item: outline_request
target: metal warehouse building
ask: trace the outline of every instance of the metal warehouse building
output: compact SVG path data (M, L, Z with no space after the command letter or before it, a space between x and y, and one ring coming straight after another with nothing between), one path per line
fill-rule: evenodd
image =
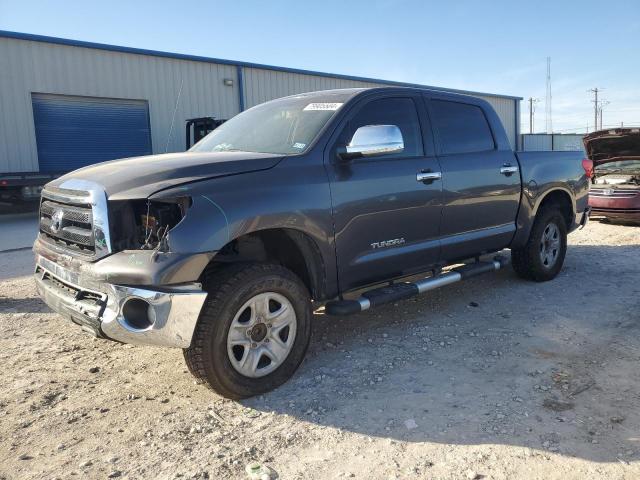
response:
M392 85L426 86L217 59L115 46L18 33L0 31L0 176L6 179L8 174L56 173L99 161L129 156L185 150L185 122L190 118L210 116L220 119L228 119L245 109L274 98L309 91L338 88ZM502 121L513 146L517 145L519 137L519 97L458 91L485 99L493 105ZM428 87L448 91L456 90Z

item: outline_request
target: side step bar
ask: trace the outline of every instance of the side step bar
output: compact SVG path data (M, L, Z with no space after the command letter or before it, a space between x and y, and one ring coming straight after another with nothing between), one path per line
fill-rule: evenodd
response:
M394 284L370 290L362 294L361 298L350 300L337 300L328 302L325 306L325 314L339 316L354 314L381 305L409 298L434 289L485 273L502 269L509 264L509 258L500 256L496 256L492 261L478 261L455 268L445 273L414 282L406 282Z

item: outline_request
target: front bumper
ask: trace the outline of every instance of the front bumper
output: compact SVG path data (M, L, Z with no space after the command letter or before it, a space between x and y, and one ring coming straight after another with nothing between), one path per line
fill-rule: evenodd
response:
M593 208L592 212L594 218L603 218L611 220L615 220L619 221L628 222L640 223L640 208L634 209L624 209L602 208Z
M36 255L36 265L35 278L38 292L50 308L80 325L85 330L96 336L126 343L183 348L189 347L199 314L207 295L198 283L186 283L160 288L129 286L103 282L90 288L82 286L78 274L55 263L40 255ZM149 323L141 323L139 319L127 318L125 305L133 300L147 309Z
M635 222L640 222L640 192L632 191L624 196L615 193L610 196L600 195L589 196L589 204L592 210L592 217Z

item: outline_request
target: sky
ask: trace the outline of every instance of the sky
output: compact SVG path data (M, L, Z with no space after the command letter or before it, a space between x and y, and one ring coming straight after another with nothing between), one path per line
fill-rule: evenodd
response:
M604 107L603 126L640 125L640 0L610 2L594 1L501 0L470 1L370 0L366 1L332 0L209 1L189 2L159 0L153 1L0 0L0 29L103 43L399 81L523 97L521 131L529 132L528 97L536 97L535 131L545 131L546 57L551 57L553 131L572 133L593 129L594 115L591 88L602 88L601 97L610 102Z

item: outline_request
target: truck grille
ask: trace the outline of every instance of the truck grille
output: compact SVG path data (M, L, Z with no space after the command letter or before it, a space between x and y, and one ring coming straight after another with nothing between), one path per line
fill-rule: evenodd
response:
M640 190L636 189L605 188L591 188L589 192L589 196L600 198L633 198L639 194Z
M90 204L71 204L47 197L47 192L43 191L40 209L40 227L41 237L45 240L67 250L84 255L95 255L95 241L93 227L93 212Z
M48 185L44 188L41 194L40 211L40 221L38 241L45 244L52 250L67 254L84 256L88 261L94 261L112 253L110 237L108 202L106 193L101 185L92 181L77 179L71 179L62 183L60 187Z

